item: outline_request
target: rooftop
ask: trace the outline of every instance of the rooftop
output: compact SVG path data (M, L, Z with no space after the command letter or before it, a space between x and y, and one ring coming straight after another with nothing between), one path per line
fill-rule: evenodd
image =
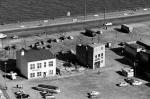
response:
M93 44L89 44L87 45L94 48L95 47L96 47L104 45L105 44L99 43L94 43Z
M138 48L149 49L150 47L150 45L144 42L138 41L131 41L133 42L128 42L125 44L133 48L137 49Z
M36 61L45 60L55 58L53 54L48 50L44 49L32 49L28 50L24 50L24 56L21 57L25 57L24 58L27 62L31 62ZM22 51L21 49L20 52Z

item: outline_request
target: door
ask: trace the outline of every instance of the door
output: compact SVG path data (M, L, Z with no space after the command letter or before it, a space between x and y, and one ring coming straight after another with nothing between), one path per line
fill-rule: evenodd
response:
M46 77L46 72L43 72L43 77Z
M100 68L100 61L96 61L98 62L95 62L95 69L98 68Z

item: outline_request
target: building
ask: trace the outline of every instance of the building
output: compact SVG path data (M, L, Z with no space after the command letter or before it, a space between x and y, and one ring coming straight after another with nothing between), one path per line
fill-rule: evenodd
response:
M126 56L128 56L133 59L137 58L138 57L138 53L142 50L145 50L145 46L143 46L142 42L136 41L131 41L133 42L129 42L125 43L125 50Z
M134 67L134 68L138 69L135 71L139 71L141 73L145 73L145 72L150 74L150 64L149 66L150 62L150 45L143 42L138 41L134 41L132 42L127 42L125 45L125 52L126 58L127 56L129 60L130 59Z
M141 51L139 55L139 58L140 62L146 66L148 66L150 63L150 50L144 50L146 51Z
M48 50L42 49L32 49L28 50L22 49L19 51L17 51L16 56L17 63L17 67L20 71L22 75L23 75L27 78L29 79L38 78L46 77L50 76L54 76L56 73L56 59L54 55Z
M77 45L76 49L76 53L78 61L85 66L89 66L87 67L94 69L102 67L106 66L105 65L105 45L100 43L96 43L98 44L94 44L82 45L81 44Z
M129 42L125 43L125 49L124 47L126 55L130 57L130 58L134 58L134 59L139 57L139 54L143 52L148 52L149 49L150 51L150 46L147 44L143 42L137 41L131 41L133 42Z

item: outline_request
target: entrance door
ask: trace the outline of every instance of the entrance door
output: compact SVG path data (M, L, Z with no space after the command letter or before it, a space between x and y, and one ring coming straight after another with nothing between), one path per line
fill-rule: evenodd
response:
M98 62L95 62L95 68L100 68L100 61L96 61Z
M43 72L43 77L46 77L46 72Z

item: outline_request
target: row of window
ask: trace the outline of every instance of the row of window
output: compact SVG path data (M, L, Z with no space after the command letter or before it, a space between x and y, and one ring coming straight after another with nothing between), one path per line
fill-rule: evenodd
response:
M95 54L95 58L101 58L99 57L103 58L103 53L100 54L96 55Z
M50 62L44 62L43 66L46 67L48 65L49 67L53 66L53 61L48 61ZM42 68L42 63L37 63L37 68ZM30 69L35 69L35 64L30 64ZM47 64L47 63L48 63L49 64Z
M36 73L30 73L30 78L34 78L36 74ZM37 76L37 77L41 77L42 76L42 72L37 72ZM53 74L53 70L49 70L49 75L52 75ZM43 77L46 76L46 72L43 72Z

